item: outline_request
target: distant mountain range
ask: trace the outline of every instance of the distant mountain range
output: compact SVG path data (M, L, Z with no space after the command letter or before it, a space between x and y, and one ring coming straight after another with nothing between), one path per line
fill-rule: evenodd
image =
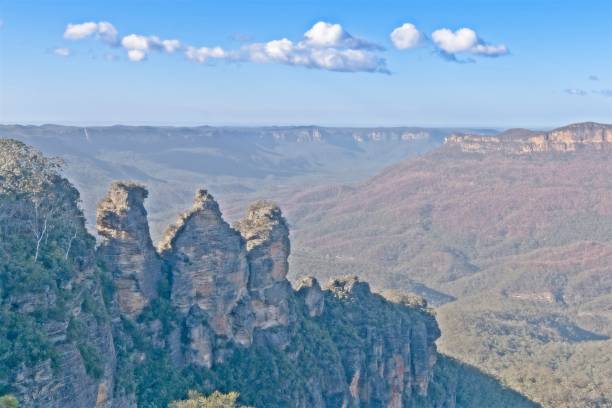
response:
M607 150L612 149L612 126L590 122L570 125L549 132L533 131L526 129L511 129L491 137L480 135L465 134L453 135L445 139L445 144L449 146L456 146L464 152L488 153L496 151L517 154L527 154L539 152L573 152L586 149Z
M308 273L323 279L332 272L353 273L368 279L379 290L396 288L420 293L436 305L443 335L438 343L442 351L482 368L546 407L600 407L612 405L612 209L612 126L585 122L546 132L513 130L492 136L450 135L444 145L420 157L408 159L363 182L342 187L323 188L295 194L285 206L295 227L292 272L297 276Z
M248 207L246 216L232 228L223 218L218 204L208 190L197 190L192 206L169 226L157 250L152 244L144 201L148 195L145 187L133 182L115 181L97 208L96 225L98 241L86 231L84 217L78 205L79 192L59 173L58 163L19 141L0 139L0 407L47 408L167 408L172 400L185 398L193 389L208 394L216 390L239 392L240 403L262 408L392 407L451 408L493 407L504 408L531 408L537 405L476 369L438 353L434 341L441 335L434 315L422 298L396 292L383 295L372 293L368 284L353 276L339 277L323 287L312 277L303 279L294 290L287 278L291 248L288 225L279 207L263 200ZM202 406L226 407L231 405L198 403Z
M79 187L91 229L95 206L113 179L134 179L147 185L151 194L147 204L153 239L157 239L167 221L188 206L195 188L205 185L215 194L226 219L236 220L247 202L262 197L275 199L284 210L291 228L292 246L289 277L293 280L312 274L322 281L339 274L359 275L379 291L394 289L419 293L435 306L443 335L438 341L439 350L502 379L504 383L546 407L603 407L612 405L612 339L612 125L580 123L546 132L514 129L499 133L487 130L395 128L391 129L359 129L306 127L226 128L104 127L100 128L0 126L0 137L14 137L67 160L66 176Z
M38 148L45 154L62 157L66 162L65 173L81 192L89 227L94 226L94 209L112 180L128 179L146 183L151 193L149 210L153 237L159 237L167 219L188 206L196 189L205 186L218 197L227 217L231 220L237 219L247 202L257 198L280 197L283 190L356 181L375 174L383 168L408 157L423 153L442 144L445 137L457 132L470 132L480 134L494 134L490 129L444 129L407 127L395 128L329 128L313 126L285 127L167 127L133 126L84 127L49 125L38 126L0 125L0 138L13 138Z

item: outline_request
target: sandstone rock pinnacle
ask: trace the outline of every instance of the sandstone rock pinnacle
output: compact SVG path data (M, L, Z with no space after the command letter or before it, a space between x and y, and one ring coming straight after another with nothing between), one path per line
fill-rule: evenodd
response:
M147 190L143 186L129 182L114 182L104 199L98 204L96 222L97 232L103 238L99 248L100 256L113 273L117 288L117 299L122 313L133 318L139 314L149 302L157 297L157 288L161 273L161 263L151 241L144 201L148 194Z

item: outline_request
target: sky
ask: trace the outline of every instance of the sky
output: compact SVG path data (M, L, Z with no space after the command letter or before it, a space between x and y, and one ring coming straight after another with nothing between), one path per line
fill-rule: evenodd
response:
M612 122L612 1L512 0L384 1L338 0L308 1L245 0L203 1L92 1L0 0L0 123L104 125L116 124L185 125L274 125L494 127L550 128L580 121Z

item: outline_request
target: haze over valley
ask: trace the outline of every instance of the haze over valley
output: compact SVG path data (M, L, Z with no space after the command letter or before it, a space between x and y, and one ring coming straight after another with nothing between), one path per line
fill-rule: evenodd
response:
M612 408L612 3L608 1L500 0L266 1L22 1L0 0L0 408Z
M230 221L238 219L247 203L259 198L278 199L309 187L330 185L355 181L371 176L387 166L408 157L423 153L442 144L445 137L455 132L468 129L391 128L329 128L312 126L292 127L239 128L191 127L142 127L120 126L87 128L49 125L37 126L0 126L0 136L18 139L39 149L46 154L61 157L65 162L65 175L80 189L90 229L95 223L95 206L105 193L110 181L127 179L145 183L154 199L147 203L153 236L157 239L163 231L166 221L190 204L194 190L204 185L218 197ZM492 129L470 129L479 134L492 134Z

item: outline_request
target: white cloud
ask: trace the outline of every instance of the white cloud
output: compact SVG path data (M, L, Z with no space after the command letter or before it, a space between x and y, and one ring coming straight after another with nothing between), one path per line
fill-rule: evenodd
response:
M401 26L396 28L391 32L390 37L392 42L396 48L401 50L413 48L417 46L421 42L422 36L418 29L414 25L410 23L406 23Z
M313 27L307 31L304 35L305 38L310 44L323 47L332 47L339 46L346 36L347 35L340 24L332 24L321 21L313 25Z
M163 40L156 36L145 36L134 34L129 34L131 35L124 36L121 41L121 45L127 50L128 57L131 61L138 62L144 60L151 51L157 51L171 54L178 50L182 47L181 43L177 40Z
M161 41L161 45L166 53L173 53L178 50L182 47L180 41L173 39L171 40L163 40Z
M71 55L71 53L70 49L62 47L58 47L53 50L53 53L58 56L63 57L67 57Z
M237 50L227 50L220 47L196 47L182 44L178 39L162 39L156 36L147 36L136 34L126 35L117 43L117 31L109 22L87 22L79 24L68 24L63 37L70 39L81 39L94 36L110 44L112 39L126 51L129 60L136 62L145 60L152 51L171 54L183 49L186 58L197 63L204 63L211 60L240 61L259 63L275 63L341 72L372 72L389 73L385 60L377 53L384 49L380 46L352 36L341 25L324 22L318 22L305 32L300 41L293 41L286 38L277 39L262 43L246 44Z
M145 51L149 49L149 42L147 37L135 34L124 36L121 41L121 45L125 48L129 50L138 50Z
M98 34L101 40L106 42L110 44L116 43L118 37L118 33L114 26L111 23L102 21L98 23Z
M202 47L198 48L189 46L185 52L185 56L190 60L199 63L203 63L210 59L230 59L232 54L219 47L215 47L211 48L207 47Z
M443 28L445 29L438 29L432 33L432 38L435 44L441 49L449 54L453 54L461 52L468 52L476 45L478 40L475 31L465 28L460 29L454 32L449 29Z
M146 57L146 52L142 50L136 49L131 49L130 51L129 49L127 54L130 61L137 62L143 61Z
M64 34L64 38L69 39L82 39L92 35L96 32L98 27L97 23L93 22L85 22L87 23L73 24L68 24L65 30Z
M444 28L433 31L432 35L432 39L437 48L444 54L455 60L455 54L467 54L487 56L493 57L508 54L508 49L505 44L493 45L489 44L480 39L475 31L469 28L463 28L453 31L447 28Z
M325 22L318 22L304 34L303 39L297 43L285 38L274 40L264 43L256 43L248 45L243 48L246 53L243 59L257 63L275 63L341 72L375 72L388 73L385 61L375 51L382 49L382 47L351 36L338 24L332 24Z
M340 24L334 24L322 21L318 21L309 30L305 32L302 43L312 47L331 48L367 49L374 50L384 50L381 46L350 35Z
M76 24L68 24L65 29L64 34L64 39L76 40L83 39L94 35L101 40L109 44L115 44L117 40L117 31L113 25L108 22L102 21L100 22L87 22Z
M569 88L564 90L565 93L570 95L579 96L584 96L588 93L586 91L582 89L573 88Z

